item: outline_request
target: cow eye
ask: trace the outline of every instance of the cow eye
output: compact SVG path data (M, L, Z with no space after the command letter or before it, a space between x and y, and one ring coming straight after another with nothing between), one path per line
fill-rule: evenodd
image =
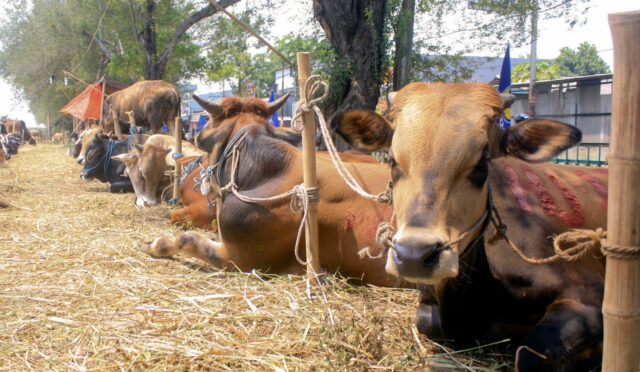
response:
M399 168L395 159L391 156L389 156L389 158L388 162L391 168L391 178L393 182L397 181L399 178L401 174L400 168Z
M480 188L484 185L488 175L489 153L488 149L488 145L485 145L480 159L471 172L468 177L469 180L475 187Z

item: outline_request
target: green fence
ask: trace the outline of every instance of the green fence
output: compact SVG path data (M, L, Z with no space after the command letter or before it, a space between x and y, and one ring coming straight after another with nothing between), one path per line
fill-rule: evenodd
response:
M609 143L580 143L580 144L560 154L552 161L556 163L578 165L602 167L607 165L607 158Z

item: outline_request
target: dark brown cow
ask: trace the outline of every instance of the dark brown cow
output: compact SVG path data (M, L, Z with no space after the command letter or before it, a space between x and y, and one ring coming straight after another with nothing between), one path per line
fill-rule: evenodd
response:
M376 149L389 146L394 206L398 227L393 246L389 251L386 268L388 272L415 283L435 285L441 323L419 310L419 327L434 337L441 331L458 345L473 344L475 340L510 338L519 345L515 356L518 371L585 371L599 364L603 328L601 310L603 295L604 260L598 251L576 262L559 261L541 266L527 263L513 251L504 239L492 239L497 233L489 223L496 209L507 227L507 235L526 256L539 258L553 255L552 237L573 228L591 229L606 226L607 170L534 163L546 161L579 141L582 135L576 128L548 120L530 119L503 131L496 123L505 102L494 88L485 84L436 84L412 83L397 93L393 103L393 125L374 113L350 112L338 120L337 130L363 148Z
M129 118L126 112L133 111L137 127L138 126L150 128L155 133L161 133L161 129L164 123L172 134L175 122L175 118L179 115L180 105L180 98L179 93L175 87L171 84L161 80L151 80L138 82L124 89L111 94L105 100L103 116L105 124L104 126L105 130L109 131L113 130L114 117L112 117L111 108L117 112L119 123L129 122Z
M302 155L300 150L283 139L281 132L274 129L266 120L288 97L268 104L255 98L226 98L216 103L193 97L212 115L212 123L199 134L196 140L200 148L208 152L208 164L216 164L221 180L204 172L202 190L216 199L220 242L215 242L196 232L185 232L177 239L157 238L144 247L148 253L157 257L168 257L180 252L200 259L218 268L237 269L244 271L257 270L274 273L303 273L306 268L295 259L294 247L302 216L291 211L290 197L270 202L249 203L241 200L230 192L220 190L231 181L232 157L221 157L226 147L231 150L233 139L243 137L237 144L239 165L234 178L240 193L253 197L268 197L285 192L302 183ZM320 192L319 210L320 264L325 270L378 285L393 286L409 284L384 273L384 259L360 259L357 251L374 244L377 225L391 217L392 209L390 205L377 203L359 196L345 185L327 155L320 154L317 159L317 175ZM350 156L360 161L361 155L346 155L346 165L356 178L370 190L384 191L387 186L387 169L369 156L370 162L351 162Z
M6 130L9 134L14 133L19 133L21 138L26 142L32 145L36 145L36 140L32 137L30 132L27 128L25 122L21 120L7 120L4 122Z

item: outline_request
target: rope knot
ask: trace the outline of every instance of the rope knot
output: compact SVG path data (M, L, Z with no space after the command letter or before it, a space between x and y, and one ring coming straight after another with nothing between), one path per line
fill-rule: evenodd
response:
M174 160L177 159L184 157L184 155L183 154L178 152L174 152L172 155L172 157Z
M378 225L375 236L378 246L383 249L376 255L372 255L371 252L370 247L366 247L358 252L359 257L362 259L366 257L373 259L378 259L383 257L389 250L393 248L393 238L396 232L394 226L389 222L382 222Z
M138 134L142 134L142 127L138 126L130 126L129 132L133 135Z

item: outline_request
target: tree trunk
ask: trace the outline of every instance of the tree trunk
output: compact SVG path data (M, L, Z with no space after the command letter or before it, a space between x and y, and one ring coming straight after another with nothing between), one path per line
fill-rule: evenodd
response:
M163 78L166 65L161 66L158 62L157 43L154 14L155 6L155 0L146 0L144 7L140 13L141 25L141 31L139 37L145 52L144 75L144 80L157 80Z
M411 64L413 37L415 6L415 0L403 0L396 27L394 68L393 71L393 90L397 91L409 83L411 76Z
M141 30L139 34L137 30L135 8L132 0L131 1L131 6L134 31L145 52L145 63L144 76L145 80L163 80L169 58L170 55L189 28L201 20L217 13L218 9L212 5L205 7L198 11L193 13L176 28L170 41L169 41L160 55L158 53L154 14L155 6L155 0L146 0L144 9L136 9L141 22ZM221 0L216 3L224 8L228 7L239 2L241 0Z
M338 56L329 84L329 96L323 107L324 115L329 116L352 109L374 109L377 103L381 82L386 69L385 55L384 51L386 44L383 34L387 0L313 0L314 16L326 33Z

